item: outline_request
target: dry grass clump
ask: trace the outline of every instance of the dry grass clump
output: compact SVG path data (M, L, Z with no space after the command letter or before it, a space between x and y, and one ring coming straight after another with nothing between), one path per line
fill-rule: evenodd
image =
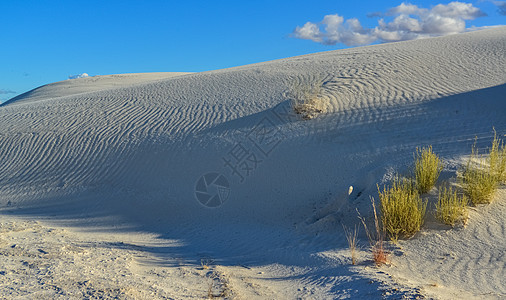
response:
M490 203L492 201L492 197L494 193L497 188L497 183L496 179L489 171L485 169L480 166L472 166L471 167L469 163L463 174L464 188L465 192L469 197L474 205Z
M495 176L498 183L506 183L506 148L503 141L497 137L497 134L494 128L494 137L491 148L489 152L489 156L488 161L490 169L490 173Z
M500 167L501 162L499 148L493 146L496 142L496 138L495 136L492 149L490 151L488 159L485 159L477 154L476 143L472 148L472 153L464 169L462 176L465 191L474 205L481 204L486 204L492 202L492 197L498 186L500 178Z
M353 231L352 231L343 225L343 229L347 240L348 242L350 252L352 261L352 265L356 265L356 250L357 242L358 228L355 226Z
M209 258L201 258L201 266L203 270L207 270L211 268L210 267L214 262L215 261Z
M442 166L441 162L439 158L432 150L432 146L427 147L429 148L416 149L415 155L415 162L414 171L416 186L420 193L427 193L434 186L437 181L442 170Z
M376 266L380 266L389 263L388 254L384 247L384 244L383 240L381 241L376 243L372 248L373 259Z
M468 219L468 215L467 206L468 202L467 198L463 195L459 197L456 191L449 187L447 189L446 185L445 187L439 190L439 194L438 201L436 205L436 218L445 224L453 226L459 222L465 225Z
M385 248L384 241L384 228L380 226L380 221L378 217L374 200L371 196L371 201L374 215L374 219L375 233L373 233L368 229L367 224L365 218L360 215L357 209L358 216L361 221L363 225L371 246L372 256L373 254L373 260L376 266L380 266L388 263L388 253Z
M380 202L381 220L385 231L393 242L397 241L399 237L408 238L412 236L421 229L422 224L423 226L426 211L427 201L423 201L414 186L413 182L406 180L402 180L397 177L392 182L390 187L384 187L382 192L378 187Z
M290 91L287 93L290 98L292 108L295 113L301 115L304 120L308 120L314 118L324 111L325 107L324 107L321 95L322 88L322 84L321 80L315 80L311 82L303 84L297 84L291 87Z

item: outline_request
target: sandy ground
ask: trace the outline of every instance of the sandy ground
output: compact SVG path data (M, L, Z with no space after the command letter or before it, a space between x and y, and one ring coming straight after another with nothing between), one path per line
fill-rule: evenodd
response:
M319 258L333 264L324 268L314 266L305 268L275 264L263 266L250 266L243 264L225 266L205 254L195 259L171 256L164 253L164 249L177 245L145 234L102 233L87 231L78 231L47 225L42 222L25 220L4 215L1 224L0 256L2 263L0 274L0 296L5 299L84 299L204 299L211 298L244 299L330 298L305 281L317 272L329 273L325 277L343 282L346 287L336 297L343 298L353 297L378 298L396 296L416 299L422 295L420 291L424 286L412 288L392 279L388 271L373 268L365 248L359 255L360 259L358 266L353 266L343 260L336 265L335 258L346 256L344 251L330 251L319 253ZM336 275L329 270L344 267ZM332 285L327 290L336 289Z
M210 275L206 269L185 266L182 262L170 262L171 267L150 262L150 257L144 253L147 246L140 246L127 242L136 236L119 234L103 236L79 232L72 232L65 229L44 226L38 222L14 219L7 216L3 218L1 226L2 238L0 242L2 247L1 256L2 260L1 281L1 296L6 299L23 299L27 298L38 299L81 299L85 298L96 299L151 299L202 298L206 296ZM184 279L175 281L169 278L179 278Z
M481 151L490 145L494 127L500 136L506 135L506 26L490 29L443 37L333 51L209 72L110 75L64 81L38 88L0 105L0 297L7 299L60 298L178 299L215 297L233 299L398 299L402 298L467 299L505 299L506 197L504 189L496 193L493 204L471 208L468 226L451 229L437 224L429 211L423 230L413 238L390 246L391 264L377 268L372 264L364 231L360 231L358 265L352 266L342 227L358 225L357 210L369 219L371 215L370 196L377 198L377 184L386 184L395 172L408 173L416 147L431 145L446 163L440 182L454 179L475 141ZM321 115L307 122L291 112L288 98L294 85L321 84ZM437 188L424 197L434 202Z
M83 299L193 299L218 298L237 299L332 298L318 293L315 287L305 283L316 271L322 273L321 279L340 278L341 284L347 287L333 297L339 298L434 299L502 299L506 294L504 287L505 264L503 252L506 248L502 218L506 213L506 190L501 190L496 196L497 200L490 205L472 208L468 225L452 229L428 220L425 230L414 239L389 246L390 264L378 268L373 265L367 245L364 240L359 245L357 266L351 266L348 250L339 248L315 254L322 260L322 265L299 269L280 265L250 266L246 264L222 265L211 257L201 253L200 259L167 255L165 249L177 246L177 241L169 241L144 233L109 233L90 229L77 231L3 214L0 230L0 257L2 264L0 272L0 296L5 299L23 299L27 297L39 299Z

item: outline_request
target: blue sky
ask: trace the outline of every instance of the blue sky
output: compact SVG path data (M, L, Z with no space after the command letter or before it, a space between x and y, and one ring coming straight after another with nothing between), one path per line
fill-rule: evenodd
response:
M378 20L382 18L389 24L383 26L392 30L395 16L391 8L399 7L402 1L318 1L272 1L127 1L69 1L1 0L0 5L1 20L0 35L0 101L4 101L14 96L41 85L66 79L71 75L85 73L92 75L101 75L122 73L187 71L196 72L230 67L323 51L346 48L354 45L389 41L382 35L372 34L372 29L378 26ZM466 28L506 24L506 16L500 14L499 7L506 8L505 1L462 1L479 10L472 19L464 16ZM364 30L359 30L363 39L359 41L342 38L341 33L356 36L357 31L352 23L345 20L357 18ZM409 1L414 6L429 10L439 4L447 5L451 1ZM425 27L428 22L419 16L420 23ZM342 17L344 24L340 25L329 21L338 21ZM367 17L376 12L375 17ZM402 35L403 40L409 35Z

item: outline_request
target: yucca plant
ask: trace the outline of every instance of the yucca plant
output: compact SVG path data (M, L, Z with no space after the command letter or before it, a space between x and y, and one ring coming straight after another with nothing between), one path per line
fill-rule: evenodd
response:
M409 238L418 232L423 224L426 211L427 201L423 201L414 186L413 181L409 180L403 180L397 177L392 182L390 187L384 187L382 191L378 188L380 203L381 221L385 231L393 242L397 241L399 237L404 238Z
M457 195L457 191L445 186L439 190L439 194L438 201L436 205L436 218L445 224L453 226L458 223L466 224L468 217L468 213L467 206L468 202L467 197L463 195L459 196Z
M415 160L414 173L415 177L416 187L421 194L426 193L431 190L437 181L442 170L442 164L439 158L432 150L432 146L428 146L428 148L416 149L414 156Z

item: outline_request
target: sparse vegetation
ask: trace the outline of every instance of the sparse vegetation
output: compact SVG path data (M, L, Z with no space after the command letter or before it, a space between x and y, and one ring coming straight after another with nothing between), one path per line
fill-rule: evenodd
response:
M343 225L343 228L346 238L348 242L350 252L352 261L352 265L356 265L356 245L358 232L358 228L355 226L353 231L352 231Z
M439 158L432 150L432 146L427 147L429 148L416 149L415 155L415 160L414 173L415 177L416 187L421 194L426 193L431 190L437 181L442 170L442 166L441 162Z
M373 259L376 266L380 266L388 263L389 262L388 257L388 252L385 250L384 245L384 241L382 240L376 243L372 248Z
M467 208L468 200L464 195L458 196L457 191L445 186L439 190L439 194L438 201L436 205L436 218L445 224L453 226L458 223L466 224L468 217L468 213Z
M492 147L489 152L489 156L488 161L490 169L490 173L495 177L498 183L506 183L506 148L503 141L497 137L497 133L494 128L494 138L492 143Z
M397 177L392 182L390 187L384 187L382 192L378 187L380 202L381 220L385 231L393 242L397 241L399 237L408 238L412 236L421 229L425 216L427 201L423 201L414 186L412 180L403 180Z
M322 88L322 84L321 80L315 80L311 82L304 84L297 84L291 87L290 91L288 93L288 97L290 98L293 111L297 114L301 115L304 120L308 120L314 118L324 111L324 106L322 102L321 94Z
M204 270L208 270L210 267L214 262L215 261L209 258L201 258L201 261L200 261L202 269Z
M373 209L374 218L375 234L368 230L366 219L360 215L357 209L358 216L361 221L363 225L370 244L374 262L376 266L380 266L384 264L388 263L388 253L385 249L384 242L384 229L380 225L380 221L378 217L376 208L374 198L371 197L371 201Z
M499 148L494 148L494 143L496 142L496 138L494 138L493 146L490 150L489 156L487 160L477 154L476 143L472 146L472 152L462 175L463 182L465 191L474 205L490 203L493 195L498 186L499 182L498 170L495 168L500 168L500 159Z
M402 178L396 175L389 186L384 186L382 190L377 186L379 195L381 215L379 219L373 197L371 197L374 219L375 233L369 231L366 220L358 213L370 243L374 262L379 266L388 262L388 253L385 249L384 239L387 235L394 244L400 238L410 238L419 231L424 223L428 200L423 200L420 195L429 191L435 186L443 168L441 159L432 151L432 146L415 150L414 178ZM487 157L478 156L475 143L472 148L472 153L460 176L462 180L465 195L461 195L454 188L445 185L439 189L438 201L435 206L435 217L445 224L453 226L459 223L465 225L468 219L468 204L470 199L473 204L489 203L494 192L501 183L506 183L506 148L503 141L499 138L494 129L494 138ZM352 264L356 263L355 256L357 229L352 232L343 226L352 256ZM348 193L352 192L351 186Z

